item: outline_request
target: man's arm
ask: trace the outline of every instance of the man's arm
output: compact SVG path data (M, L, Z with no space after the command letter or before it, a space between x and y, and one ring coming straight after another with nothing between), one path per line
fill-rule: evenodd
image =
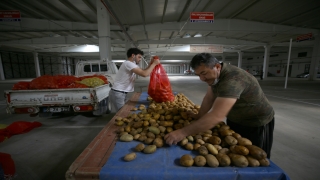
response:
M149 76L152 71L156 65L160 64L160 61L158 60L154 60L153 62L149 64L149 66L145 69L144 70L138 67L131 70L134 72L134 73L143 77L145 77Z
M205 95L201 104L200 110L199 111L197 115L193 117L196 119L199 119L200 118L205 114L212 108L213 102L214 101L213 98L213 93L211 87L212 86L208 86L206 95Z
M205 114L199 119L181 129L176 130L168 134L164 137L166 141L166 143L170 145L175 144L179 142L184 138L189 135L197 134L198 133L203 132L212 128L224 119L235 103L237 99L233 98L224 98L218 97L214 102L212 107L212 111L209 112Z

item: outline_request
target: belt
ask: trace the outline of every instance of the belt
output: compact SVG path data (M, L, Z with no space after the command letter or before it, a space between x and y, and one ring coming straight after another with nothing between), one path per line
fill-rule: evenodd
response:
M113 89L110 89L116 92L118 92L122 93L127 94L128 92L121 91Z

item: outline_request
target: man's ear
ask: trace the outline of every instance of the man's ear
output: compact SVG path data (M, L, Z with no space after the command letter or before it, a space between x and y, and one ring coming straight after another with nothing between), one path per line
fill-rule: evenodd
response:
M218 63L214 65L216 66L215 67L219 70L221 69L221 65L222 64Z

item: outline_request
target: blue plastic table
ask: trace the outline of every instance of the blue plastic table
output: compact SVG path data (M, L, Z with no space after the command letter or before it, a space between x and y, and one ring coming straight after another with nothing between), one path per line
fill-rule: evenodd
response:
M99 176L101 180L108 179L116 180L135 179L139 180L146 179L150 180L179 179L187 180L204 179L227 180L251 180L255 179L260 180L260 179L269 180L288 180L290 179L285 172L271 161L269 167L248 167L244 168L232 167L219 167L215 168L204 166L206 167L183 167L179 164L179 160L182 155L187 154L194 156L198 155L197 152L186 150L179 146L167 146L160 148L158 148L156 152L152 154L145 154L141 152L136 152L137 156L135 160L128 162L124 161L123 158L126 154L133 152L136 145L141 143L137 141L127 142L122 142L118 141L106 163L102 168ZM138 105L143 104L148 105L147 97L147 93L143 91L137 104Z

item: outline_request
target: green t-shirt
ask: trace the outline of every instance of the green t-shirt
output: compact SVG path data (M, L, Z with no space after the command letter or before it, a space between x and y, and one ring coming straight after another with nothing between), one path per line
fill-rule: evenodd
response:
M214 99L218 97L232 98L236 98L237 100L227 116L228 120L240 124L244 126L248 126L255 127L262 126L268 123L273 119L274 115L274 111L268 100L265 96L256 78L252 75L240 68L224 63L223 62L218 84L212 86L212 90L214 95Z

